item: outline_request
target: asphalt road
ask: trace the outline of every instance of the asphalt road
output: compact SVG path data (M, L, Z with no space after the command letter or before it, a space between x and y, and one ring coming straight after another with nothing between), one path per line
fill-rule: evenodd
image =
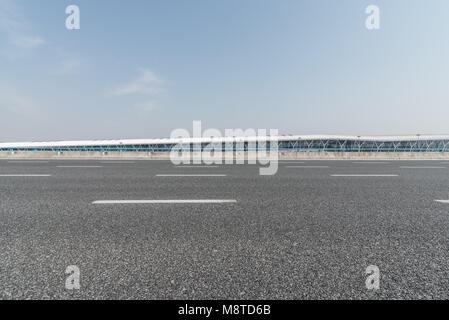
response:
M0 160L0 299L13 299L265 299L449 299L449 203L441 203L434 200L449 200L449 163L438 161L381 161L377 163L354 161L306 161L302 163L281 163L275 176L260 176L256 165L223 165L215 167L175 167L168 161L124 161L50 160L46 162ZM92 204L100 200L199 200L236 200L223 203L194 203ZM80 290L67 290L65 269L70 265L78 266L81 273ZM367 290L365 269L370 265L377 265L380 271L380 289Z

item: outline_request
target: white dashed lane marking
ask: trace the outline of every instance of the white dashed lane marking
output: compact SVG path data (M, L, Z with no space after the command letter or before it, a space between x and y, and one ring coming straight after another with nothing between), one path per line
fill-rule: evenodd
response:
M373 162L365 161L361 161L359 162L351 162L354 164L387 164L390 162Z
M136 162L128 161L103 161L99 163L106 164L132 164Z
M227 175L225 174L158 174L155 176L160 177L224 177Z
M52 175L48 174L0 174L0 177L49 177Z
M23 164L34 163L47 163L50 161L8 161L8 163L19 163Z
M101 200L95 201L91 204L206 204L227 203L234 203L238 202L234 199L191 199L189 200Z
M57 166L57 168L102 168L102 166Z
M402 166L399 168L406 169L445 169L448 167L434 166Z
M394 174L333 174L330 176L335 177L397 177L400 175Z
M281 164L303 164L306 162L296 161L279 161L276 163ZM271 161L275 163L277 162L275 161Z
M175 166L173 167L180 168L217 168L220 166L196 166L182 165L178 165L180 166Z
M329 166L286 166L286 168L329 168Z

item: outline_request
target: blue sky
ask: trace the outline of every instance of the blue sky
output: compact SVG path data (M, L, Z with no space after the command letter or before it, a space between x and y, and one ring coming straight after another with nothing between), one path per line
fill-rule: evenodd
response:
M206 128L274 128L285 134L442 134L449 134L449 40L449 1L445 0L369 0L303 0L221 0L165 1L137 0L126 1L0 0L0 141L168 137L174 128L192 128L192 120L201 120ZM365 8L372 3L380 7L381 30L370 31L365 28ZM81 12L81 30L65 29L65 7L72 4L78 5Z

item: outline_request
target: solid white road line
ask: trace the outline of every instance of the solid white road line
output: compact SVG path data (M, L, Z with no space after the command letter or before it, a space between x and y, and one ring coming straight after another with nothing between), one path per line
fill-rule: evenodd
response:
M49 177L52 175L48 174L0 174L0 177Z
M392 174L331 174L332 177L397 177L400 175Z
M102 168L102 166L56 166L59 168Z
M234 199L227 199L229 200L223 199L201 199L195 200L194 198L190 200L100 200L92 202L92 204L200 204L223 203L235 203L238 202Z
M329 168L329 166L286 166L286 168Z
M449 200L435 200L435 201L440 203L449 204Z
M158 174L155 176L160 177L223 177L227 175L225 174Z
M447 167L428 166L402 166L399 168L406 169L446 169Z

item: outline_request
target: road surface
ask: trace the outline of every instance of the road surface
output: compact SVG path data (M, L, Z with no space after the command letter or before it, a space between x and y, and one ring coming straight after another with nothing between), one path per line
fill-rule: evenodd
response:
M277 175L260 177L257 165L175 166L167 161L33 160L0 160L0 299L287 299L449 299L449 162L435 161L281 161ZM80 290L66 290L66 268L73 265L80 269ZM372 264L380 269L380 289L367 290L365 269Z

